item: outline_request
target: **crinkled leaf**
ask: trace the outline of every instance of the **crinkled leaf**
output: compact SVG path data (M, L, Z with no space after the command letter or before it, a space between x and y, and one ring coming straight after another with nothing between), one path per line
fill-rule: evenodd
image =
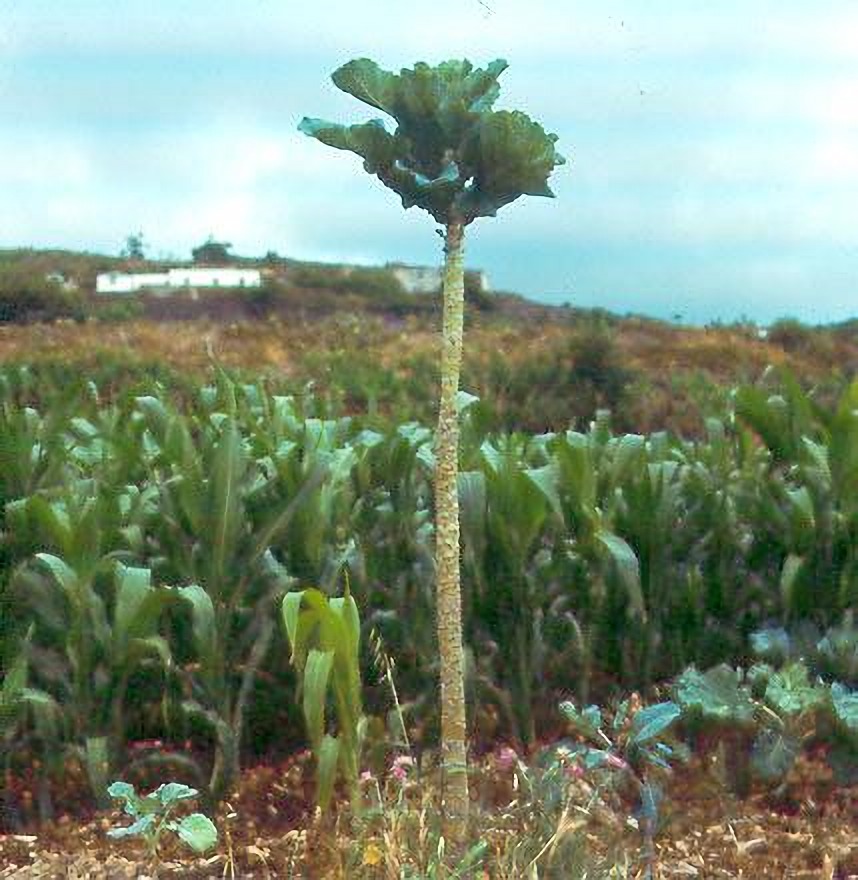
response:
M172 782L160 785L150 796L157 797L161 804L166 806L179 801L196 798L199 794L199 791L184 784Z
M126 837L143 836L150 831L156 820L154 813L149 813L138 818L129 826L109 829L106 834L113 839L121 839Z
M835 715L839 723L854 735L858 735L858 691L852 691L837 682L831 686L831 694Z
M467 148L467 167L476 169L473 181L456 200L455 209L465 217L495 216L498 209L524 195L554 197L547 181L555 166L564 164L566 160L555 151L556 135L546 133L542 127L521 111L499 111L485 115Z
M810 683L807 667L799 661L773 674L768 683L765 694L765 700L774 710L783 715L799 715L814 709L821 704L825 697L825 690Z
M770 663L780 665L790 656L791 640L785 629L781 627L768 628L753 632L750 637L752 652L758 657Z
M766 663L756 663L749 668L746 673L746 681L754 697L761 700L765 695L768 684L775 670L772 666Z
M384 70L371 60L363 58L347 62L332 75L336 86L393 118L398 126L392 135L379 120L348 127L305 117L298 129L330 146L358 153L364 160L364 167L400 196L404 207L420 206L443 224L455 219L467 224L479 216L493 216L501 206L525 194L552 196L546 180L554 168L565 161L554 150L556 136L547 134L523 113L491 110L499 94L498 78L508 65L501 58L477 70L469 61L451 60L432 66L421 62L396 74Z
M675 702L663 702L640 709L633 717L631 727L631 733L629 741L631 745L640 746L656 738L674 723L679 717L681 713L680 707Z
M108 788L106 793L112 798L125 800L126 810L133 816L137 815L136 809L137 803L140 799L136 792L135 788L132 784L121 781L114 781ZM129 812L128 807L132 808L134 812Z
M816 648L827 671L842 682L854 683L858 678L858 629L850 621L842 626L830 629L822 639L818 641Z
M682 709L683 714L699 718L706 722L721 724L749 725L754 722L755 706L748 688L741 684L741 673L723 664L703 673L692 667L686 670L673 684L673 696Z
M399 82L396 75L383 69L370 58L353 59L336 70L331 79L338 88L367 104L392 116L395 114L395 107Z
M387 131L382 120L374 119L366 123L346 126L319 119L305 117L299 125L299 131L337 149L351 151L362 157L366 171L374 174L383 169L391 169L397 160L398 149L395 137Z
M217 844L218 838L217 828L207 816L199 813L195 813L182 818L174 829L182 841L192 848L195 852L202 853L212 848Z
M114 798L127 798L136 796L136 789L134 785L123 781L114 781L108 788L108 794Z

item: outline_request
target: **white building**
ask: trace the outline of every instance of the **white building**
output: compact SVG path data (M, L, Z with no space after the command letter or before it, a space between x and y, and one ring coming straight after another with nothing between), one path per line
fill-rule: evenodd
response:
M161 290L169 292L176 289L261 287L261 272L255 269L240 269L227 267L215 268L172 268L163 273L129 273L111 272L98 274L96 281L96 292L102 294L131 294L143 290Z

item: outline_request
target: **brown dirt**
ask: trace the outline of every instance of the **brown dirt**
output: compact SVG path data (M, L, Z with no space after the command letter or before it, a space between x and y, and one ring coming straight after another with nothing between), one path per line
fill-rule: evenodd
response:
M123 820L118 811L94 814L63 812L55 823L43 827L29 825L18 833L0 836L0 879L13 880L28 878L105 878L221 878L319 878L344 876L325 867L325 856L332 844L328 832L314 825L309 799L311 767L304 754L277 764L261 765L244 771L239 792L215 816L221 834L217 851L207 857L190 856L173 844L164 847L158 873L144 861L139 843L108 840L104 831ZM827 768L818 759L802 759L786 796L777 801L761 791L742 803L731 797L717 781L712 769L694 761L674 778L666 811L667 824L655 843L654 878L821 878L835 880L858 876L858 788L834 788ZM592 817L584 827L590 847L600 855L617 845L637 857L638 835L622 816ZM479 770L483 798L491 790L501 812L509 780L497 779L498 769L486 763ZM357 877L383 878L382 866L365 867ZM490 816L480 818L481 827L492 840ZM493 876L490 856L479 880L488 880ZM619 849L606 854L619 856Z

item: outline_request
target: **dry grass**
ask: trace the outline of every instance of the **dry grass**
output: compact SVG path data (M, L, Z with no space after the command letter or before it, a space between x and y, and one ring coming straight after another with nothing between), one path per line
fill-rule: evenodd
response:
M438 349L435 322L424 315L390 319L345 311L327 317L224 322L210 320L102 322L0 325L0 362L61 362L86 371L107 364L168 367L193 379L209 374L212 363L280 378L345 395L352 411L359 411L373 395L380 395L382 412L408 418L431 417ZM615 322L600 338L613 349L608 361L631 377L620 403L601 402L621 414L616 429L644 432L667 429L686 435L701 435L704 416L718 412L723 389L757 379L769 365L786 367L807 384L835 382L858 371L858 342L848 335L806 330L797 345L770 342L741 327L689 328L635 318ZM466 382L492 405L511 414L512 422L530 415L536 422L519 426L534 430L556 429L565 412L567 424L586 417L587 393L570 374L577 344L596 324L557 313L551 321L541 314L518 316L477 316L467 331Z

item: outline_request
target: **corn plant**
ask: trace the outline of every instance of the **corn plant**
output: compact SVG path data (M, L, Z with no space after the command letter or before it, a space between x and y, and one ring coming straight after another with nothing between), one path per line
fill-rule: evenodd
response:
M628 651L638 627L648 622L648 612L641 587L639 560L629 543L617 532L615 524L616 484L625 468L632 466L640 440L632 435L614 439L603 417L595 421L587 434L571 431L548 438L546 446L549 462L536 481L562 525L556 555L554 576L562 579L565 591L557 598L553 613L571 618L580 646L579 654L585 672L597 665L627 674L630 661Z
M433 465L430 430L415 423L406 423L383 433L364 431L354 441L365 450L351 474L356 501L351 522L359 548L359 565L349 568L353 592L366 612L364 629L376 629L396 659L399 683L413 713L438 716L426 706L432 683L437 677L436 643L433 624L435 611L432 547L431 473Z
M738 417L759 435L772 455L772 472L764 483L763 508L754 518L763 527L758 539L777 546L782 564L780 578L783 612L787 620L813 619L827 625L858 600L858 558L853 537L858 529L858 456L855 451L858 440L858 382L849 385L832 411L823 410L788 374L780 374L781 393L767 394L765 389L751 386L741 388L736 401Z
M706 420L706 440L682 444L684 514L681 533L678 528L670 543L688 550L673 561L674 566L686 571L686 585L675 584L672 589L676 622L668 632L674 649L663 653L676 663L673 669L661 668L661 674L668 677L693 662L707 668L739 655L747 635L761 617L776 612L777 600L769 585L778 580L779 564L770 553L755 552L753 511L766 484L770 458L765 449L746 443L746 434L737 431L730 418Z
M368 59L357 59L342 66L332 76L334 85L395 120L397 129L391 134L380 119L348 127L305 117L298 128L333 148L355 152L363 158L365 171L375 175L401 198L403 207L419 206L445 228L444 310L442 332L441 387L436 444L435 487L437 608L441 688L442 752L446 780L443 812L448 823L445 831L453 842L461 839L468 807L464 679L459 562L459 519L457 485L459 430L457 404L463 348L464 278L464 229L478 217L495 216L498 209L524 195L554 196L546 181L556 166L566 161L555 150L556 135L549 135L524 113L492 110L500 92L497 80L508 64L498 59L482 71L467 61L449 61L434 67L421 63L394 75Z
M541 675L540 657L545 654L540 624L547 604L545 585L541 573L545 560L546 523L551 512L547 497L538 485L539 472L527 466L525 445L521 438L509 437L483 443L481 469L460 474L460 487L466 584L464 599L467 619L482 653L486 653L482 645L492 644L497 658L497 684L508 697L501 704L511 716L513 736L528 746L535 740L534 710L534 690Z
M215 735L215 757L207 794L215 803L226 795L238 776L244 719L254 680L268 652L274 632L274 606L291 583L290 575L270 549L285 533L296 515L321 484L327 468L319 461L303 472L301 483L284 486L276 469L253 459L238 423L232 383L222 376L220 401L226 411L211 411L205 419L192 423L154 397L139 399L151 442L157 445L156 476L159 499L159 527L155 535L159 553L153 564L166 580L186 583L176 591L189 614L195 669L183 667L184 711L209 726ZM303 450L294 446L283 455L300 456Z
M360 643L360 621L357 607L346 582L345 595L340 598L329 598L315 588L286 594L282 603L282 621L292 651L291 660L300 674L304 720L317 763L316 803L325 812L329 807L338 770L349 787L353 811L359 811L361 796L359 788L360 759L366 724L362 707L359 647ZM328 731L326 721L326 704L331 693L336 707L337 735Z
M27 653L32 634L33 627L31 626L23 641L17 645L13 655L4 657L4 668L2 684L0 684L0 753L4 758L8 753L10 743L15 734L20 721L24 705L26 688L28 677L28 660Z
M658 459L649 444L640 443L632 466L617 483L614 527L633 550L639 563L642 598L647 611L647 621L636 621L638 638L631 637L629 670L632 674L630 684L641 689L648 689L657 678L664 675L666 664L681 663L689 648L683 640L684 628L697 617L694 599L696 575L694 553L698 541L705 536L684 526L690 507L686 486L688 467L681 459ZM667 674L676 671L667 664Z
M107 775L124 761L129 682L136 671L153 663L165 672L170 668L171 654L167 641L158 632L160 616L174 598L169 590L152 586L149 569L124 565L108 555L76 560L75 568L59 556L42 552L17 572L13 586L36 622L37 639L32 656L36 681L43 687L43 699L50 700L65 720L70 748L82 755L94 796L102 799Z

